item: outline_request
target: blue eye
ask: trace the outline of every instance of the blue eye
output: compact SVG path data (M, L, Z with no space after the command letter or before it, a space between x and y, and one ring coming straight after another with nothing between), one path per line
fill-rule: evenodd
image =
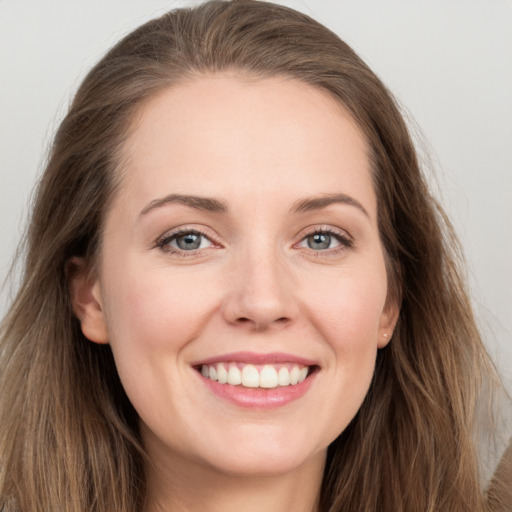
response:
M169 235L160 240L157 245L163 250L167 250L173 252L185 251L185 252L212 247L213 245L212 241L203 234L193 230L188 230L186 231L181 231Z
M352 247L352 242L350 238L344 234L324 229L319 229L312 232L303 238L298 245L298 247L310 249L314 251L326 251L332 249L340 249Z
M195 233L191 232L186 234L175 237L174 241L175 241L178 248L184 250L194 250L200 248L202 241L202 235Z
M323 250L328 249L332 247L331 243L335 242L335 245L339 245L339 241L327 233L314 233L316 234L309 235L306 239L308 247L315 250Z

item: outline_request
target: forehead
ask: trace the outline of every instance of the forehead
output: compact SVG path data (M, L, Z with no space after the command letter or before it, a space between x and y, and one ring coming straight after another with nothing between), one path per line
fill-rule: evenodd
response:
M367 143L357 124L338 101L325 90L291 79L281 78L258 78L220 74L194 78L164 90L144 104L138 111L123 150L122 180L125 188L131 188L148 201L157 193L193 193L212 196L212 187L223 193L222 183L231 191L234 186L240 195L279 188L285 190L302 189L308 193L347 192L338 188L350 187L354 193L372 186Z

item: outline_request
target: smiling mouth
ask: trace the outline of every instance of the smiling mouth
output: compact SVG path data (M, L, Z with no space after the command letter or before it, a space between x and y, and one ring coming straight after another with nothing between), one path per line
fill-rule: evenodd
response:
M216 363L198 365L196 369L206 378L221 384L249 388L272 389L294 386L303 382L313 373L319 368L315 365L309 366L294 363L274 364L253 364L237 362L220 362Z

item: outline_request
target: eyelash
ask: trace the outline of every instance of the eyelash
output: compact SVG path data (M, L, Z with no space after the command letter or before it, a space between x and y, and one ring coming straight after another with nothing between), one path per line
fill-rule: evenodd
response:
M182 228L173 232L167 233L156 241L155 246L165 253L185 257L193 257L206 248L200 248L189 250L178 249L170 246L169 244L181 236L189 234L196 235L206 238L213 246L221 244L216 243L211 235L195 228ZM347 235L337 230L327 227L312 227L304 233L299 242L294 247L303 242L309 237L313 235L320 234L327 235L333 237L339 242L339 246L316 251L310 248L308 250L315 254L317 257L335 255L345 250L353 248L354 244L352 239Z
M156 247L165 253L185 257L193 257L206 248L189 250L178 249L168 245L179 237L185 235L197 235L206 239L214 246L220 246L213 239L211 235L195 228L181 228L176 231L167 233L156 242Z
M346 250L354 247L354 241L348 234L329 227L316 226L307 230L303 235L299 243L301 243L311 236L317 234L329 235L337 240L340 245L334 248L316 251L310 248L311 251L318 257L335 255Z

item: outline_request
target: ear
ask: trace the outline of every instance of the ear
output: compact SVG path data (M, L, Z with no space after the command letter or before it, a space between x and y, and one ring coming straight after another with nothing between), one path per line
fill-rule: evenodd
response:
M388 344L392 337L399 315L400 308L396 300L388 298L385 305L380 319L377 343L378 348L384 348Z
M95 273L90 271L89 267L86 263L84 258L72 257L66 264L66 273L68 280L71 301L73 309L81 324L81 328L83 333L90 341L101 344L107 344L108 340L105 317L102 304L100 283Z

